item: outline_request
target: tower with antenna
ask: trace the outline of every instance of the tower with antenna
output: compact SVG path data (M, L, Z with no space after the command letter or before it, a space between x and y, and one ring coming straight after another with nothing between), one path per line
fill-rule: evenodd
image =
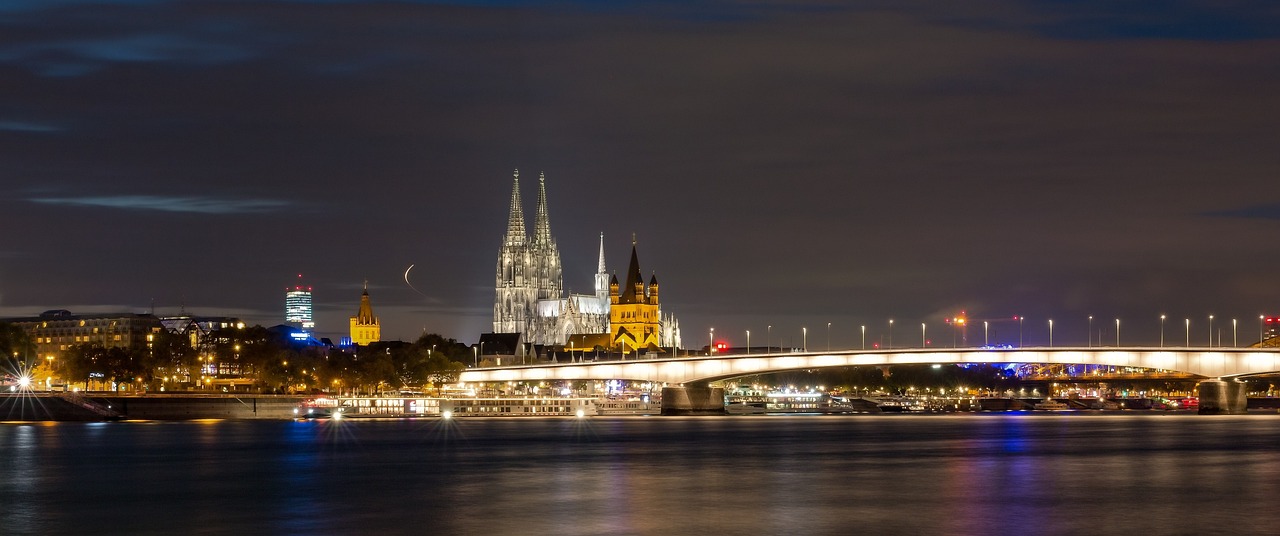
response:
M298 274L296 284L292 287L286 288L285 303L285 320L286 324L308 331L313 330L315 326L313 317L312 294L312 287L303 284L302 274Z

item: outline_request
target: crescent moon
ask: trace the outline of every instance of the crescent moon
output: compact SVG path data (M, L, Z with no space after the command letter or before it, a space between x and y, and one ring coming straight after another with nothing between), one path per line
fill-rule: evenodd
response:
M411 283L409 279L409 273L416 264L411 264L404 273L404 280L407 285L416 293L422 296L426 297L426 295L414 287Z

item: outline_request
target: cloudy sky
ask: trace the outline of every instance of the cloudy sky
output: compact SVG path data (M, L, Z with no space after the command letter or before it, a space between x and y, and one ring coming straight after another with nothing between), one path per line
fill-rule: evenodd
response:
M0 6L0 316L33 315L43 310L188 312L238 315L267 326L283 321L283 292L300 274L314 288L320 334L341 337L366 279L387 338L411 339L424 329L471 342L491 327L495 260L506 220L513 168L521 169L531 216L537 172L546 172L552 229L561 247L567 289L590 292L599 232L605 233L609 267L622 273L635 232L643 271L658 274L665 310L679 316L688 346L705 345L708 331L739 345L747 330L795 345L807 325L811 347L823 345L829 321L833 347L882 339L893 317L897 344L918 343L922 321L935 344L951 344L943 319L965 309L973 319L1024 316L1027 344L1044 342L1053 317L1056 344L1084 343L1088 314L1110 342L1119 317L1124 343L1157 342L1160 314L1169 315L1168 338L1181 341L1189 317L1193 344L1209 341L1208 314L1229 345L1231 318L1239 318L1241 343L1257 341L1258 315L1280 312L1280 7L1273 2L708 2L321 1L8 0ZM993 321L993 338L1016 338L1016 323Z

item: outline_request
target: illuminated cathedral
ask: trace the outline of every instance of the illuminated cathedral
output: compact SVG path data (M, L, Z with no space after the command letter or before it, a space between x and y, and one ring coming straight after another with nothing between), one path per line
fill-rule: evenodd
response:
M656 276L645 286L639 271L634 238L626 288L620 288L616 276L611 277L606 270L603 233L600 238L597 272L594 277L594 294L564 294L560 253L550 229L544 174L540 174L537 205L532 237L527 235L520 193L518 169L514 174L507 229L497 259L493 329L495 333L519 333L523 342L536 345L565 346L575 340L580 348L590 345L632 353L680 346L679 326L675 318L661 314Z

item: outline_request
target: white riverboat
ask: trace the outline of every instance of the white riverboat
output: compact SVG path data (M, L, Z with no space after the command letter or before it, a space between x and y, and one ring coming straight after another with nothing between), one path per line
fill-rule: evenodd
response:
M440 399L440 415L447 418L458 417L584 417L598 414L595 398L541 397L476 397L474 398L460 398Z
M657 415L661 413L661 404L647 397L642 398L602 398L595 401L597 415Z
M298 418L344 418L463 417L592 416L600 414L594 398L540 397L451 397L443 398L412 396L384 397L331 397L323 396L304 401L295 412Z
M869 409L856 407L846 399L831 396L824 393L814 393L776 392L764 394L738 395L726 397L725 411L730 414L739 415L768 414L788 414L799 413L822 414L866 413Z
M1033 409L1041 411L1064 411L1069 409L1069 405L1050 398L1045 398L1043 401L1033 404Z

